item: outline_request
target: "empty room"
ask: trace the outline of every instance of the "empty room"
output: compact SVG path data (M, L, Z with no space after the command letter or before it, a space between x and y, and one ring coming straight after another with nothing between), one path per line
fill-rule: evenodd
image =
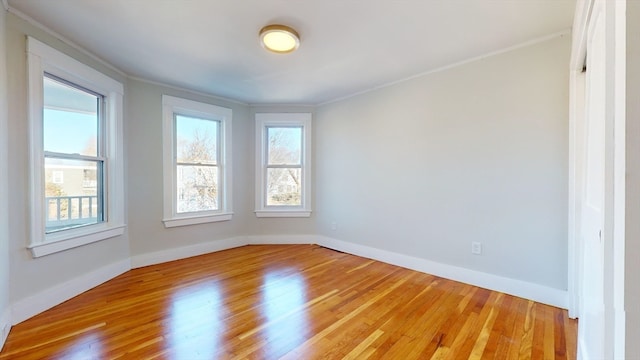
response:
M619 0L374 0L370 1L202 0L3 0L0 15L0 359L640 359L640 83L640 16L640 2Z

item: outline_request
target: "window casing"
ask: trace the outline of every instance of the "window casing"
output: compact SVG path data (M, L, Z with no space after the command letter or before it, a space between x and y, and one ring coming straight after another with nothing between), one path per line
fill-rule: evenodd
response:
M311 211L311 113L256 113L256 217L310 217Z
M27 41L28 55L29 97L31 212L31 234L29 248L35 258L124 234L124 216L122 132L122 108L123 88L122 84L83 64L35 39L29 37Z
M163 125L164 201L164 227L171 227L230 220L232 216L231 189L231 132L232 110L214 105L163 95Z

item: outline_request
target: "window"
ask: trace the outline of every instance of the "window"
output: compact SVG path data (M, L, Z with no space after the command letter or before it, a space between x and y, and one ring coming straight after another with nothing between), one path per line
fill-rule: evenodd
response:
M45 232L49 234L74 228L100 223L104 221L103 180L102 175L96 179L96 187L88 189L82 185L83 172L104 173L104 157L102 153L101 127L104 123L103 108L104 96L92 92L75 84L65 81L45 72L43 79L43 141L45 174L48 169L52 169L52 177L45 176ZM63 180L65 172L68 181L66 185Z
M63 184L64 182L64 173L65 172L57 170L59 171L53 171L52 174L52 183L55 184Z
M123 88L122 84L38 41L29 37L28 46L31 167L31 239L29 247L35 257L46 255L78 246L124 234L124 212L122 146L122 108Z
M172 227L211 222L230 220L232 216L231 207L231 158L229 149L231 145L231 123L232 113L230 109L164 95L163 99L164 173L164 223L166 227Z
M311 113L257 113L256 118L256 192L256 217L309 217L311 212L311 201L310 196L311 182L310 178L311 160L310 148L311 144Z

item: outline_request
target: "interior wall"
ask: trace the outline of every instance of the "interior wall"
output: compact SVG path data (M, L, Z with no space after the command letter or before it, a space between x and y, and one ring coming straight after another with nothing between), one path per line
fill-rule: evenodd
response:
M128 162L127 180L129 192L128 201L129 212L128 225L130 238L131 255L134 256L163 251L221 240L233 238L247 233L246 225L250 218L253 199L250 191L253 177L253 168L247 165L250 161L253 147L252 138L247 135L251 130L251 123L249 119L249 107L245 105L142 81L129 79L125 98L125 128ZM232 117L233 217L230 221L209 223L170 228L165 228L163 222L163 173L162 98L164 94L233 109Z
M337 239L563 290L567 288L568 68L571 36L564 35L553 39L424 76L318 108L316 119L316 211L319 233ZM482 255L471 255L472 241L482 242Z
M129 218L128 222L132 256L141 256L157 252L169 251L175 248L211 244L217 241L252 236L300 234L314 234L315 223L313 218L257 218L254 214L255 185L254 176L255 147L254 140L256 112L312 112L314 108L307 106L251 106L148 82L130 79L128 83L125 105L126 113L125 131L129 161L127 182L130 192L128 197L129 211ZM233 198L233 217L230 221L192 225L166 229L161 221L163 216L162 149L162 94L174 96L230 108L233 112L232 128Z
M7 83L6 76L7 72L5 38L6 12L4 7L0 7L0 348L1 350L6 334L3 329L10 321L9 317L10 313L10 300L9 289L10 279L9 254L8 203L6 200L8 196L8 176L9 172L8 161L8 139L7 124L8 120L7 113Z
M130 79L128 83L125 105L126 115L125 130L129 162L127 179L130 192L128 197L129 215L128 223L132 256L140 256L157 252L169 251L175 248L211 244L217 241L258 235L309 234L314 233L315 225L313 218L302 219L256 218L254 214L255 185L254 178L255 145L254 140L256 112L312 112L313 108L306 106L252 106L148 82ZM230 108L233 112L232 128L233 198L233 217L230 221L193 225L166 229L161 221L163 216L162 181L162 94L174 96Z
M11 155L8 160L9 175L8 185L11 190L7 196L9 209L9 231L11 235L9 246L11 280L11 302L16 302L105 266L120 262L129 258L129 250L127 234L58 253L34 259L27 248L29 236L29 149L27 77L26 37L29 35L55 48L121 82L126 83L123 76L11 13L7 13L6 35L8 78L8 126L7 131L10 135L8 143L8 151Z

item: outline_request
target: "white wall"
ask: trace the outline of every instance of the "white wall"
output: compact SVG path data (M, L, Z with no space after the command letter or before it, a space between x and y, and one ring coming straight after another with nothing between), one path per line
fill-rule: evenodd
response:
M10 281L9 270L9 243L8 220L8 203L6 200L8 196L8 174L9 168L7 162L8 157L7 150L8 135L7 130L7 86L6 75L7 71L6 60L5 34L6 14L4 7L0 7L0 351L7 335L4 331L5 327L10 323L10 304L9 285Z
M567 224L568 72L570 36L564 36L428 75L318 108L316 119L316 210L319 232L325 236L562 290L567 290ZM470 253L472 241L482 241L483 253L480 257ZM336 222L337 230L331 230L331 222Z
M14 304L29 298L33 306L37 301L47 301L38 297L46 289L58 288L72 280L99 269L129 260L129 248L127 234L70 250L35 259L31 255L27 248L29 236L29 210L28 185L29 181L27 97L26 35L30 35L121 82L126 82L124 77L21 19L10 13L7 16L6 39L7 43L8 85L9 90L8 103L8 131L11 135L8 142L9 158L9 186L8 203L10 208L9 217L9 231L11 235L9 245L11 281L11 299Z

